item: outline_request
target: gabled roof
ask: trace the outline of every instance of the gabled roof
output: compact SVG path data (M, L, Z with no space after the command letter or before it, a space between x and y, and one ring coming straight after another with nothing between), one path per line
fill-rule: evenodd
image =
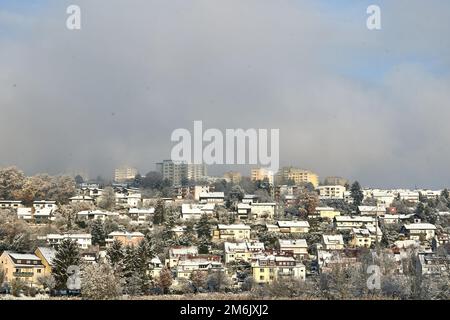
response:
M280 248L288 246L291 247L300 247L305 248L303 247L308 247L307 242L305 239L279 239L279 242Z
M308 221L278 221L277 223L279 227L308 227L310 226Z
M405 229L410 230L436 230L436 226L432 224L428 223L413 223L415 224L410 224L404 225Z
M56 254L56 250L54 248L44 247L38 247L37 250L39 250L45 260L51 265L52 265L53 259L54 259Z
M231 225L218 224L218 229L226 229L231 230L229 229L242 230L250 230L251 228L250 226L243 224L229 224Z

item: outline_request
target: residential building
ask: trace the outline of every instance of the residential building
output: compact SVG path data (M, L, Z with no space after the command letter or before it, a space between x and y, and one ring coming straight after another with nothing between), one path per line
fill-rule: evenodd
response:
M158 171L163 175L163 179L166 180L166 179L170 181L172 185L176 186L180 186L185 181L199 181L204 180L207 176L206 166L203 164L194 164L183 162L178 162L170 160L165 160L162 162L156 164Z
M215 209L215 203L195 204L193 204L183 203L181 209L181 219L186 220L196 220L200 219L203 214L205 214L209 217L212 217Z
M324 179L324 181L323 185L336 185L345 186L349 184L349 181L346 179L341 177L333 176L329 176Z
M295 258L299 260L307 259L309 255L308 252L308 247L307 243L305 239L279 239L278 244L280 252L287 253Z
M384 216L386 213L386 207L382 206L358 206L358 210L362 216L376 216L376 217L380 216Z
M400 200L404 200L410 202L415 203L419 202L420 195L418 191L404 190L398 192L398 196L400 197Z
M91 234L47 234L46 239L48 244L56 249L60 243L64 240L68 239L72 241L75 241L80 249L88 249L92 244L92 238Z
M178 265L176 267L176 277L179 279L190 279L191 275L193 271L198 271L207 273L221 271L225 270L220 258L220 256L206 255L198 255L200 256L190 257L178 261Z
M250 212L252 220L253 219L266 219L273 220L275 212L276 203L275 202L265 203L257 203L253 202L250 206L251 208Z
M55 257L56 253L56 249L49 247L39 247L35 250L34 254L39 258L41 262L44 267L44 275L50 275L52 271L53 261Z
M169 257L170 258L166 259L166 264L169 268L173 268L178 265L178 261L190 257L197 256L198 254L198 247L196 246L178 246L174 247L169 248Z
M308 233L310 225L309 225L308 221L277 221L276 224L266 224L266 227L269 232L290 233Z
M350 245L354 247L361 247L370 248L372 241L369 230L365 229L357 228L353 228L351 232L352 240L350 241Z
M40 286L38 280L43 274L44 276L45 268L41 261L39 257L33 254L26 254L18 253L10 251L4 251L0 257L0 266L2 267L4 274L4 280L7 284L16 279L20 279L28 285L33 286Z
M305 280L306 278L306 266L294 259L296 258L289 256L265 255L257 258L251 265L252 269L253 280L258 284L267 284L279 279Z
M262 167L259 168L253 168L251 171L251 180L254 181L266 181L273 185L274 182L274 172L266 168L260 168Z
M155 208L141 208L143 209L135 208L130 208L129 211L129 215L131 219L139 224L142 224L150 221L150 219L153 215L155 211Z
M56 204L56 201L44 200L40 200L38 201L34 201L33 203L33 207L35 210L44 209L50 209L54 211L58 208Z
M322 199L340 199L338 200L344 199L344 193L347 189L343 186L339 185L324 185L322 186L318 186L317 189L319 192L319 198Z
M240 172L229 171L224 174L223 177L226 181L231 183L236 184L240 183L242 176Z
M432 224L428 223L415 223L411 224L405 224L402 228L402 230L408 238L408 239L413 240L422 240L422 238L426 240L430 240L434 238L435 234L436 226Z
M250 205L254 203L258 202L258 196L253 194L245 194L242 200L242 203L248 204Z
M239 261L251 262L253 257L258 254L261 254L264 250L264 243L255 241L254 242L246 241L244 242L240 242L236 243L232 242L224 242L224 259L227 264L232 262Z
M126 182L132 180L134 180L137 174L138 174L138 170L135 168L127 166L125 166L115 169L114 180L115 181L121 183Z
M8 200L0 200L0 209L13 209L18 210L16 209L22 207L22 201Z
M369 216L336 216L334 219L335 225L338 231L339 230L350 230L353 228L360 228L364 226L372 224L373 225L377 224L376 223L376 218Z
M291 167L283 167L278 172L276 177L277 183L284 183L288 181L293 181L297 185L307 183L311 183L316 189L319 184L319 179L318 175L310 171L302 169Z
M231 225L218 224L216 228L213 233L213 240L232 240L236 241L250 239L250 234L251 230L250 226L243 224L229 224Z
M239 220L241 221L245 221L251 219L251 211L252 207L251 204L247 203L239 203L237 206L237 215Z
M316 215L314 216L308 216L308 218L317 217L319 217L325 219L334 219L334 217L339 216L340 216L341 212L332 207L316 207L315 210Z
M214 203L219 205L223 205L224 203L225 195L224 197L224 192L210 192L206 193L200 193L199 197L199 201L203 203Z
M92 204L95 202L94 198L91 197L86 195L79 195L77 196L76 196L69 198L69 201L72 203L81 203Z
M178 199L187 199L192 198L197 201L199 201L200 194L202 193L206 193L210 192L210 187L206 185L205 186L201 185L197 185L193 186L181 186L175 187L175 192L176 194Z
M123 246L132 246L136 247L144 240L145 236L143 233L139 232L138 232L115 231L108 234L108 239L107 237L106 242L107 246L110 246L114 241L118 241L122 243Z
M107 217L118 217L120 213L98 210L85 210L77 213L77 216L79 220L100 220L104 221Z
M326 250L317 250L317 264L319 268L319 273L329 273L334 270L339 266L342 268L353 268L357 269L361 266L360 251L359 247L354 249L334 250L330 251Z
M420 274L430 276L450 276L450 258L447 256L439 256L433 253L418 254L417 269Z
M322 235L322 246L324 250L343 250L344 248L344 242L342 234L337 234L333 235Z

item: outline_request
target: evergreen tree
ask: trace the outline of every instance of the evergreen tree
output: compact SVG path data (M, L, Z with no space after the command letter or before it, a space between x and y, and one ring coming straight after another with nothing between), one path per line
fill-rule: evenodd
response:
M116 268L122 264L125 256L123 249L122 243L118 240L114 240L110 248L107 249L107 254L109 261L112 266Z
M125 282L125 292L134 295L141 294L147 292L149 288L150 276L149 278L150 264L151 260L155 255L152 241L147 235L146 238L141 242L137 248L131 247L130 246L125 248L123 274Z
M205 237L204 236L200 238L198 249L199 250L199 254L208 254L209 252L209 240Z
M94 245L105 246L106 233L105 232L104 226L102 221L98 219L95 219L91 227L92 243Z
M425 205L421 202L419 202L416 208L415 215L416 213L416 216L424 222L425 222L426 218L425 209Z
M67 288L67 281L69 277L68 271L69 267L74 266L79 266L80 262L80 257L78 247L76 242L67 239L62 241L58 247L53 261L52 272L56 282L56 289L63 289Z
M142 283L141 278L137 270L139 269L139 263L137 253L134 247L128 245L125 249L123 268L124 288L123 288L125 293L131 295L138 295L142 294Z
M192 222L193 221L187 221L185 225L185 231L177 240L177 245L186 246L191 246L195 240L195 235L194 226Z
M446 200L448 201L449 199L449 192L447 188L445 188L441 193L441 197L442 197Z
M158 199L155 207L155 211L153 219L153 223L157 225L162 224L165 220L165 207L164 202L162 199Z
M351 189L351 196L353 199L355 207L356 206L360 206L363 200L364 196L362 190L362 189L358 181L356 181L352 184Z
M202 215L197 225L197 232L198 238L200 238L204 237L208 240L212 239L211 238L211 230L210 223L206 214L202 214Z

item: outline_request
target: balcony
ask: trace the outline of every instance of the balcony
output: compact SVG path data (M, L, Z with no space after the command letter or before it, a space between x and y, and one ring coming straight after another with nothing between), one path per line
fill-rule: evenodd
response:
M34 273L32 272L14 272L13 275L15 277L33 277Z

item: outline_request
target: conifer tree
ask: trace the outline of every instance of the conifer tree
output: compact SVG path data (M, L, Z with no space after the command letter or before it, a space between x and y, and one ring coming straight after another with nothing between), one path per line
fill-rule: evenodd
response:
M364 198L364 193L363 195L362 189L358 181L356 181L352 184L351 189L351 196L353 199L355 207L356 206L360 206Z
M80 266L80 257L78 247L76 242L67 239L62 241L58 247L53 261L52 272L56 282L56 289L67 289L67 281L69 277L69 267L74 266Z
M206 214L203 214L200 219L197 225L197 232L198 238L200 238L204 237L209 240L211 239L211 230L210 223Z
M103 223L102 221L97 219L96 221L95 219L91 227L92 243L92 244L102 246L106 245L105 244L106 235Z
M158 199L155 207L155 211L153 219L153 223L156 225L158 225L162 224L165 220L165 207L164 202L162 199Z
M110 264L115 268L122 264L125 256L122 244L119 240L114 240L110 248L107 249L107 254Z

